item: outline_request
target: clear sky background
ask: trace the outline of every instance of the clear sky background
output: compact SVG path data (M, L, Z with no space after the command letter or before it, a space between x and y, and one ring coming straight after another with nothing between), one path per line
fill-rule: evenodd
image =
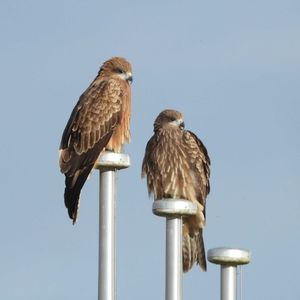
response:
M140 179L140 169L146 143L152 134L154 120L161 110L172 107L184 113L186 127L196 133L206 145L212 161L211 192L207 201L207 224L204 234L206 249L222 246L242 247L252 251L252 263L244 268L244 299L267 300L300 299L299 271L300 233L300 138L300 78L300 2L296 0L268 1L62 1L4 1L0 5L1 54L0 58L1 94L1 139L0 144L1 176L0 227L0 299L23 300L97 299L98 239L98 175L95 171L82 190L80 216L77 224L73 227L63 203L64 177L58 169L58 149L63 129L78 98L96 75L101 64L113 55L124 56L132 63L134 70L132 122L132 143L124 149L131 157L133 166L118 173L118 299L164 299L164 281L165 229L164 220L151 213L152 201L148 198L145 180ZM208 263L208 273L201 272L197 266L184 277L184 299L219 299L219 267Z

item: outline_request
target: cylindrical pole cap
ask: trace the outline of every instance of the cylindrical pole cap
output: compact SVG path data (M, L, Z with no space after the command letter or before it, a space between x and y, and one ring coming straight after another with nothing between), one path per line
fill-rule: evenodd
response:
M163 216L165 217L178 216L195 215L197 211L197 207L196 204L191 201L183 199L175 199L171 198L169 199L155 200L153 204L152 209L153 213L158 216Z
M95 164L94 168L97 169L103 170L107 169L118 170L122 169L127 168L130 166L130 158L128 154L111 152L112 151L104 151L99 157L99 158Z
M212 263L223 265L229 265L233 266L237 265L248 264L250 261L251 255L250 251L246 250L247 249L233 248L225 247L222 247L218 248L214 248L209 250L208 253L208 260Z

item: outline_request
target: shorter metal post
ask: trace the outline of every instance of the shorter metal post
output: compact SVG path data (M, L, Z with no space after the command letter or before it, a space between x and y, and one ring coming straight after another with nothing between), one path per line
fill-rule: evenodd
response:
M235 248L216 248L208 250L208 260L213 263L221 265L221 300L237 300L237 266L239 265L248 264L250 261L250 252L247 250Z
M119 153L109 152L103 152L95 166L95 168L100 170L100 191L99 214L99 253L98 286L98 300L116 300L116 185L116 171L130 166L130 159L128 155Z
M165 300L182 300L182 217L184 216L196 214L197 206L193 202L182 199L165 199L154 201L152 210L155 215L166 217L166 275Z

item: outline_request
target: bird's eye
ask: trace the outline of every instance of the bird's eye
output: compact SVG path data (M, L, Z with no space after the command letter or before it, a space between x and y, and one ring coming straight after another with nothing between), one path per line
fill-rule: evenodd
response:
M170 121L175 121L177 119L174 117L170 117Z
M117 67L116 72L120 74L124 73L124 71L122 69L118 68Z

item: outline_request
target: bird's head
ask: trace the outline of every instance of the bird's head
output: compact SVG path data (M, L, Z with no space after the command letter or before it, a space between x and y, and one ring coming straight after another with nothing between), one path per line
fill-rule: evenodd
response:
M184 129L184 125L183 116L180 112L175 110L168 109L161 112L156 119L154 123L154 131L164 127L176 127L180 129Z
M131 65L125 58L119 57L113 57L104 63L101 68L99 72L100 76L102 74L105 76L113 76L121 78L121 79L126 81L131 84L133 79L132 74L132 69Z

